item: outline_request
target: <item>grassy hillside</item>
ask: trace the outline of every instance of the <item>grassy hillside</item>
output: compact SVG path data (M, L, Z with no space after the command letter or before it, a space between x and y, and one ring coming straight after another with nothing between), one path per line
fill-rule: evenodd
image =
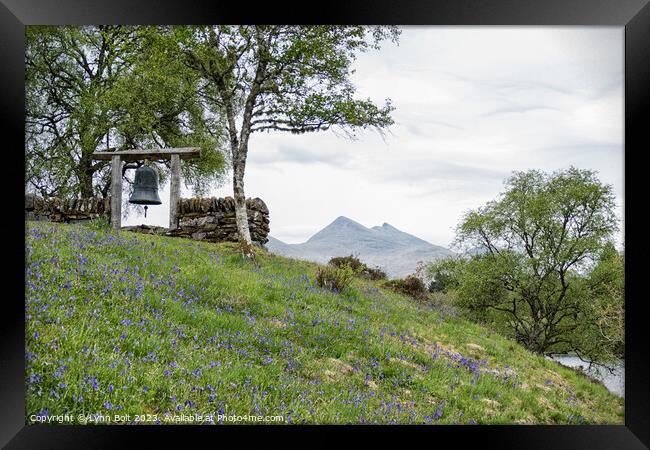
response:
M318 289L313 281L317 265L274 256L260 250L257 268L242 260L231 244L215 244L121 232L116 234L88 226L28 222L26 229L26 355L27 415L90 414L150 414L163 423L180 414L281 415L291 423L431 423L435 424L586 423L623 423L623 400L569 369L528 352L520 346L480 327L385 290L370 282L356 279L352 291L341 295Z

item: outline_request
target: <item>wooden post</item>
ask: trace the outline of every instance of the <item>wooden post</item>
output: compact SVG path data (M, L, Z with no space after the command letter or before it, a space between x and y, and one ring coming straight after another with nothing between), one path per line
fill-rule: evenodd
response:
M170 193L170 211L169 228L173 229L177 228L178 212L178 204L180 197L180 158L179 154L171 154L171 170Z
M121 155L113 155L111 167L112 168L111 179L111 222L113 229L118 230L121 228L121 215L122 193L122 182L121 159Z

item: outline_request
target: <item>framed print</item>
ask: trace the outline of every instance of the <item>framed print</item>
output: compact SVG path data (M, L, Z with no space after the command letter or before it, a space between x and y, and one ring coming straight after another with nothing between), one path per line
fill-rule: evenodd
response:
M557 1L357 2L323 6L317 13L268 5L253 9L220 2L62 2L0 0L0 50L5 157L3 182L7 201L2 227L7 241L2 336L0 443L7 448L129 447L144 434L147 442L184 443L190 433L209 440L248 437L248 428L268 439L371 435L478 443L496 448L643 448L650 445L647 332L643 315L642 175L648 105L650 7L645 0L561 2Z

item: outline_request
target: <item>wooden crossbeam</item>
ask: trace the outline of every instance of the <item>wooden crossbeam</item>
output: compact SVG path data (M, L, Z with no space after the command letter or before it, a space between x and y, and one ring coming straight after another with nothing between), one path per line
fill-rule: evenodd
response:
M200 148L192 147L185 148L170 148L148 149L134 149L119 151L99 151L93 153L93 160L111 160L115 156L120 156L121 161L136 161L146 159L154 160L167 159L171 159L172 155L178 155L182 160L200 157Z

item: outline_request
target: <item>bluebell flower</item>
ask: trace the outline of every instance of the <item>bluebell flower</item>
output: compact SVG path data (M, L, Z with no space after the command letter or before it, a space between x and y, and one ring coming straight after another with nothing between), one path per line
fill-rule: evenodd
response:
M435 414L434 413L434 418L435 420L439 420L442 416L443 408L443 403L444 402L440 401L438 408Z

